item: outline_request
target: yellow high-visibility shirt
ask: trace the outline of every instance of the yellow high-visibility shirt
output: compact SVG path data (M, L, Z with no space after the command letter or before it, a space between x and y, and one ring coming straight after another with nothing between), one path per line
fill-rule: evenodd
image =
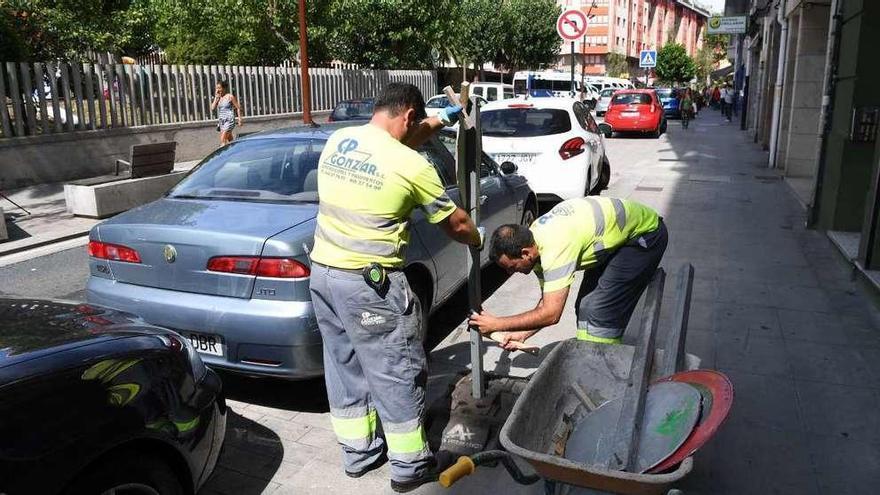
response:
M659 225L659 215L649 207L632 201L600 197L585 197L563 201L550 211L533 222L531 228L540 256L540 261L534 268L544 293L553 292L568 287L573 283L576 271L588 268L598 263L623 245L643 234L656 230Z
M311 260L325 265L339 268L356 269L375 262L388 267L402 267L406 248L409 241L409 217L415 207L423 209L429 222L437 223L448 217L456 207L446 194L435 168L416 151L398 141L385 131L371 124L340 129L330 136L319 159L318 174L319 211Z

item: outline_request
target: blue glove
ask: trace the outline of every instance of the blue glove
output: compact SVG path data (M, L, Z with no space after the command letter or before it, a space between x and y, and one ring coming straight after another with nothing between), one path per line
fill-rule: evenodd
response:
M445 126L449 126L453 124L458 118L462 112L462 106L458 105L452 105L446 107L442 109L438 115L438 117Z

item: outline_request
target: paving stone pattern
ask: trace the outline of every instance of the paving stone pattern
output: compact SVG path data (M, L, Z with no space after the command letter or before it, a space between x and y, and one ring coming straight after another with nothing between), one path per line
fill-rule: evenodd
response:
M804 229L805 212L780 176L766 169L766 155L733 125L724 123L717 112L703 111L686 132L674 121L661 139L606 139L613 175L608 196L634 198L658 209L670 230L670 244L663 263L668 275L658 343L671 323L675 275L683 262L693 263L696 273L687 350L701 357L703 366L727 372L735 386L735 404L728 421L715 439L697 454L694 472L679 486L687 494L874 494L880 475L880 321L869 291L860 284L823 233ZM230 417L226 445L218 467L202 494L237 494L390 493L387 466L354 481L344 476L319 382L283 383L230 378ZM447 389L450 377L468 363L467 335L463 327L464 310L443 308L448 335L433 352L429 394ZM574 336L574 317L570 302L562 322L535 335L534 343L544 346L541 357L507 353L488 343L485 369L521 377L532 374L556 341ZM447 491L434 484L416 493L476 493L541 494L543 486L519 487L501 470L486 468ZM485 308L497 314L508 314L533 307L539 294L534 277L516 275L486 300ZM636 311L624 341L636 342L641 308Z

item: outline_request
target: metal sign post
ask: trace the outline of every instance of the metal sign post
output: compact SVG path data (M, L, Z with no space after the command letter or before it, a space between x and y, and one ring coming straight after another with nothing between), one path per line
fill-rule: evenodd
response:
M641 50L639 60L639 66L645 69L645 85L648 86L649 81L648 81L651 68L656 66L657 58L657 50Z
M587 30L587 17L580 9L570 9L561 13L557 20L557 31L561 38L570 42L571 51L570 52L571 63L570 96L576 97L575 78L575 41L585 35Z
M456 96L450 86L443 89L451 103L463 105L464 111L459 122L457 141L456 167L461 206L470 216L476 225L480 225L480 190L479 169L482 152L479 107L469 96L469 83L463 81L460 96ZM483 366L483 347L482 336L477 328L470 329L470 348L472 373L472 397L480 400L485 396L486 388ZM468 296L470 312L481 312L481 274L480 251L477 247L470 246L467 262L468 274Z

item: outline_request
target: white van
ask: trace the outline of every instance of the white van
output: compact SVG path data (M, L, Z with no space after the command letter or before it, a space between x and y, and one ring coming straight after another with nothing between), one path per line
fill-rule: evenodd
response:
M505 99L514 98L514 92L513 85L496 82L475 82L470 84L470 93L478 95L484 98L489 102Z

